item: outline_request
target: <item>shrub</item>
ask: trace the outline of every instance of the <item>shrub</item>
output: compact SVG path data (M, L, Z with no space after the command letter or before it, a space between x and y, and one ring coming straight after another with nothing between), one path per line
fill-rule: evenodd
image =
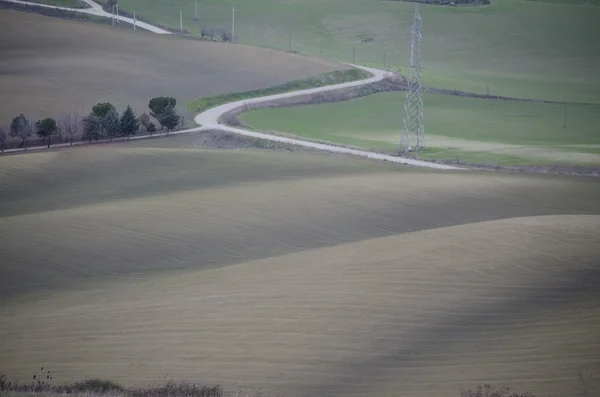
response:
M106 380L98 379L89 379L87 380L79 381L55 387L53 391L64 394L83 393L98 393L96 394L111 392L124 392L125 388L118 383Z
M223 42L231 42L232 40L232 36L230 32L226 30L223 30L221 33L221 38Z
M504 386L497 387L487 384L482 386L480 385L475 388L475 390L469 389L465 390L463 389L460 393L461 397L534 397L533 393L525 392L520 394L515 392L510 393L510 387Z
M218 385L212 387L204 386L200 386L194 383L181 382L177 383L173 381L169 381L165 385L144 389L135 389L130 391L131 397L162 397L166 396L189 397L220 397L224 395L223 391Z

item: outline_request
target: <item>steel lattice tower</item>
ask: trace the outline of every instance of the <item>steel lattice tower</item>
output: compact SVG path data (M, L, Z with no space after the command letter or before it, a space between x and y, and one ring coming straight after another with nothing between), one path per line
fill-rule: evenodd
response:
M420 47L422 39L421 31L422 27L422 22L419 11L418 4L415 8L414 19L411 34L411 52L409 70L408 83L404 107L404 114L402 126L402 131L399 148L399 153L424 149L425 144L424 135L424 119L420 80L421 75L420 54Z

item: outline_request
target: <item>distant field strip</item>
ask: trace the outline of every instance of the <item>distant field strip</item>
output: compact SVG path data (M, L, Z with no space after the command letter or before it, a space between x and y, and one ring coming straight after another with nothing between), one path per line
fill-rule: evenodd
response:
M600 103L600 79L597 71L600 67L600 52L597 44L600 39L600 7L569 4L555 4L522 0L497 0L489 7L452 7L424 6L420 8L424 26L422 58L424 84L428 86L506 96L576 102ZM325 58L382 68L386 62L392 69L407 74L410 54L410 30L415 3L398 1L364 0L350 4L345 0L331 0L317 4L312 0L281 1L277 0L264 0L260 2L237 2L236 7L236 39L241 43L288 51L291 37L292 50L318 57L322 54ZM143 0L121 0L120 6L130 11L135 10L154 22L179 27L179 11L183 10L183 27L197 35L202 27L231 26L231 5L224 1L198 0L199 23L194 21L195 1L177 0L162 2ZM599 0L592 0L591 5L599 5Z
M461 159L508 165L521 164L567 164L600 165L600 154L597 147L600 143L600 107L592 105L556 104L509 101L472 98L428 93L423 96L426 118L426 144L429 150L420 154L426 158L451 159L455 155ZM284 108L262 109L243 114L240 119L254 129L290 133L302 137L384 151L395 151L399 142L402 117L398 107L404 100L404 92L390 92L339 103Z

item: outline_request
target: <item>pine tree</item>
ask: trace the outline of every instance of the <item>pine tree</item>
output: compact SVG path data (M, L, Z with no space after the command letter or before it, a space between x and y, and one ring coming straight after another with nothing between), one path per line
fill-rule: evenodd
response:
M157 115L157 119L161 125L167 128L167 133L173 129L176 128L180 121L180 117L173 106L167 106L163 111L163 112Z
M100 120L94 113L89 113L91 114L83 119L83 139L87 139L90 144L92 139L97 140L99 139L102 133L102 129L101 125Z
M133 110L129 104L121 116L120 123L120 130L121 134L126 135L128 141L131 134L135 134L138 130L140 126L140 122L133 111Z
M20 146L23 146L26 151L27 147L26 144L28 139L30 138L34 131L34 123L21 113L19 116L15 117L12 121L10 126L9 133L11 137L19 137L22 141Z
M112 108L101 120L106 136L108 136L109 140L112 141L112 139L120 134L120 121L119 114Z
M162 113L164 113L168 107L175 107L177 102L175 98L171 97L155 97L150 100L148 106L150 110L150 115L160 122L161 126L161 130L165 125L161 123L159 119Z

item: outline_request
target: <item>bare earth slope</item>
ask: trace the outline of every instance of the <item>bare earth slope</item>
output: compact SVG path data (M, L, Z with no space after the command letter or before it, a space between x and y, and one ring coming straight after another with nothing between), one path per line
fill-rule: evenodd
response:
M40 365L53 371L55 383L88 377L108 378L129 385L144 386L165 378L183 379L292 395L362 395L447 396L484 382L505 383L542 395L568 395L574 388L577 368L600 358L600 250L600 184L593 178L424 170L320 153L248 150L209 150L194 146L194 134L169 138L0 157L0 370L25 382Z
M89 279L122 276L139 271L209 267L394 234L495 219L535 215L600 213L600 186L595 179L451 172L439 173L321 154L249 151L221 151L187 148L142 147L148 143L107 148L97 146L21 156L0 157L0 234L4 238L3 273L0 294L11 294L38 286L64 286Z
M161 95L175 96L184 109L186 103L201 96L265 88L293 80L305 78L344 67L340 64L264 49L189 40L80 22L70 21L7 10L0 10L0 24L2 31L0 38L0 87L3 94L0 98L0 124L7 124L11 118L22 112L39 117L55 117L62 111L72 108L87 113L96 102L109 101L115 104L119 110L129 103L139 112L146 108L149 98Z
M52 369L59 377L76 378L90 374L127 383L148 384L164 376L276 391L291 395L373 395L440 396L457 395L458 389L485 382L504 383L542 395L568 395L575 384L575 368L598 359L600 327L600 263L599 240L600 216L571 215L508 219L416 232L266 259L215 269L184 272L178 275L101 284L84 290L63 292L35 301L27 300L0 308L0 366L24 375L40 364Z

